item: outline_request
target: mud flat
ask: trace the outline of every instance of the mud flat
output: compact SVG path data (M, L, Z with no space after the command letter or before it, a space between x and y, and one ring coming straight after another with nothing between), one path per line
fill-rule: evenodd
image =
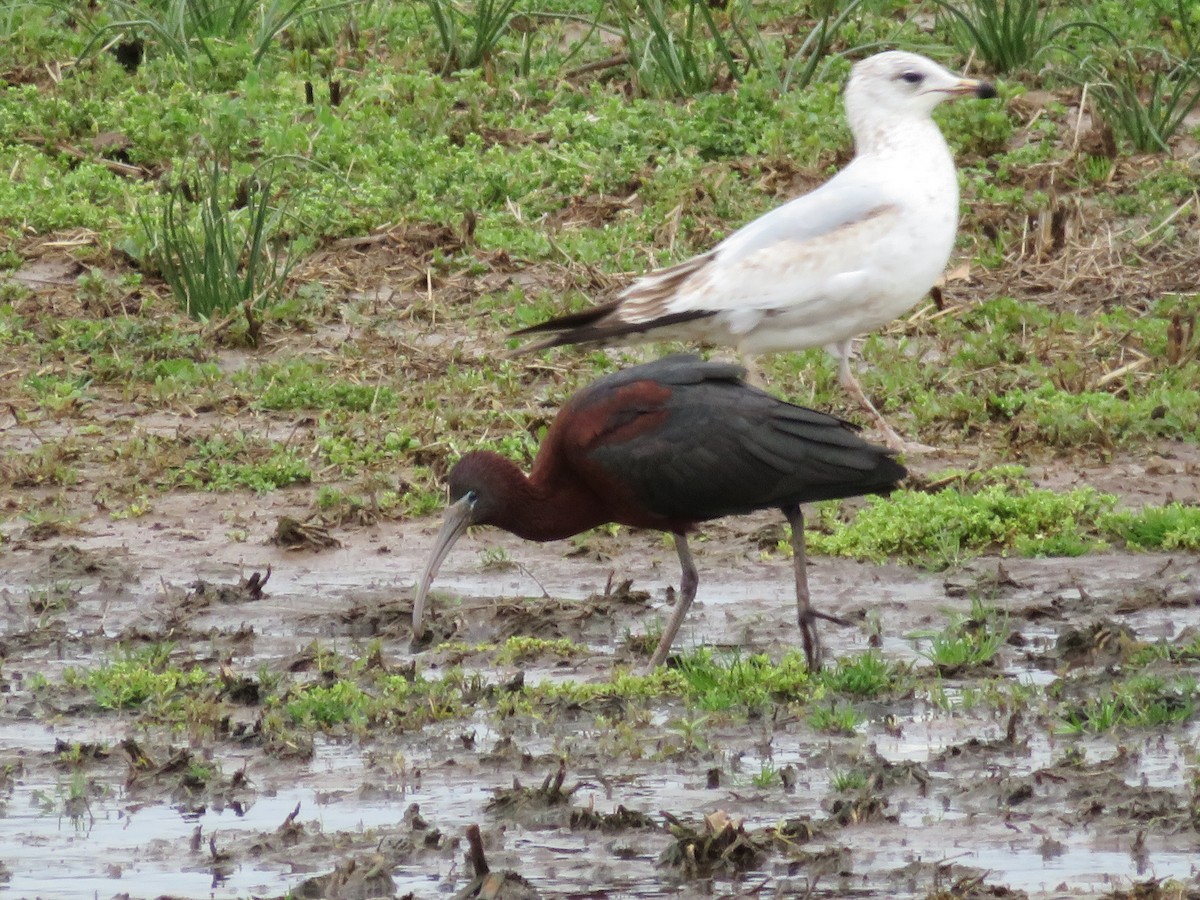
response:
M4 885L13 896L431 896L473 889L481 896L764 896L959 897L1194 896L1200 850L1196 718L1188 713L1156 727L1072 723L1065 711L1112 694L1134 674L1180 686L1174 703L1194 704L1200 577L1191 555L1103 553L1076 560L979 559L950 574L818 558L811 569L814 597L859 627L824 629L833 657L847 661L872 652L906 670L903 688L854 702L854 725L837 732L813 726L812 709L848 705L837 697L708 710L681 696L603 696L518 707L502 698L536 693L540 683L599 682L639 662L627 639L663 617L674 553L642 534L605 538L603 561L481 532L450 558L439 581L434 620L451 641L414 655L406 632L412 580L436 522L362 530L340 548L296 554L264 543L253 529L246 543L231 543L204 519L204 502L182 494L156 526L112 522L65 538L12 543L3 575L3 705L0 717L0 824ZM786 559L760 560L748 538L768 517L719 526L701 550L705 581L680 646L707 645L782 658L796 641ZM284 682L340 679L357 665L437 679L461 669L481 688L477 701L417 728L403 721L269 732L264 726ZM225 685L186 715L171 715L170 698L104 709L86 673L142 648L161 648L164 660ZM1004 644L987 666L934 669L930 641L982 597L1003 616ZM493 649L512 634L571 641L583 651L498 662ZM494 878L481 887L466 859L465 828L478 823ZM502 571L483 568L475 551L500 546L514 565ZM595 599L613 572L635 578L633 589Z

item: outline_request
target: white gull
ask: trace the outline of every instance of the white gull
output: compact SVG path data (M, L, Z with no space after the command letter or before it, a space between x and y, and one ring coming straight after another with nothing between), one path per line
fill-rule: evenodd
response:
M852 338L877 328L909 310L929 291L945 268L955 241L959 212L959 193L954 159L930 113L942 101L965 95L987 98L997 95L991 84L955 75L922 55L890 50L854 64L843 98L856 149L854 159L826 183L747 224L706 253L639 278L610 303L521 330L516 334L553 333L550 337L523 349L529 351L567 344L648 340L689 339L735 347L741 357L822 346L839 358L839 381L881 430L888 445L897 450L927 449L904 441L868 401L851 369Z

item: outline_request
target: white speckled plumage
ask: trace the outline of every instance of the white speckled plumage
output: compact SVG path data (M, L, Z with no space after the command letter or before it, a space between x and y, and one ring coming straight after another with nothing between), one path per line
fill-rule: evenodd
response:
M851 162L828 182L745 225L706 254L637 279L604 312L577 329L578 315L558 329L552 321L529 331L560 331L560 335L538 346L594 340L696 339L736 348L742 356L823 346L841 358L841 382L875 419L891 446L909 449L866 400L849 367L851 338L885 324L911 308L928 292L944 269L954 245L959 209L957 175L951 152L930 113L942 100L961 95L995 96L991 85L959 77L921 55L890 50L855 64L843 98L857 153Z

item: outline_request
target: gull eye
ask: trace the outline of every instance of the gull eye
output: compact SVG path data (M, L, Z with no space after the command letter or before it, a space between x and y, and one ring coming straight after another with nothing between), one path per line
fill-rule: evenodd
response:
M915 71L907 71L901 74L900 78L907 83L913 85L920 84L924 79L924 75Z

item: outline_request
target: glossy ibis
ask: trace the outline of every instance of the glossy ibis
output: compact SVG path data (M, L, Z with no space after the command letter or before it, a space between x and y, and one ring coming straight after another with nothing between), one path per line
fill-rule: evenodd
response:
M555 416L527 478L511 461L488 450L467 453L449 474L451 505L420 580L413 611L414 637L422 636L424 603L437 569L457 539L472 525L494 525L531 541L563 539L608 522L672 532L682 570L680 595L651 662L652 669L664 661L697 589L698 576L685 535L702 521L772 507L780 508L791 525L798 617L808 664L817 669L822 655L814 620L833 617L812 610L807 583L802 502L890 492L907 473L886 448L864 442L848 422L780 400L745 383L743 367L679 355L609 374L575 394Z
M851 369L852 339L905 313L929 291L944 270L955 241L959 211L957 175L952 155L930 113L942 101L969 94L984 98L997 95L991 84L958 76L917 54L890 50L855 64L845 91L845 106L857 153L852 161L828 182L745 225L708 252L637 279L612 302L526 328L515 334L551 333L549 337L525 347L526 351L576 343L611 343L682 338L735 347L743 359L758 354L824 346L839 359L839 381L871 417L892 449L930 449L903 441L868 400Z

